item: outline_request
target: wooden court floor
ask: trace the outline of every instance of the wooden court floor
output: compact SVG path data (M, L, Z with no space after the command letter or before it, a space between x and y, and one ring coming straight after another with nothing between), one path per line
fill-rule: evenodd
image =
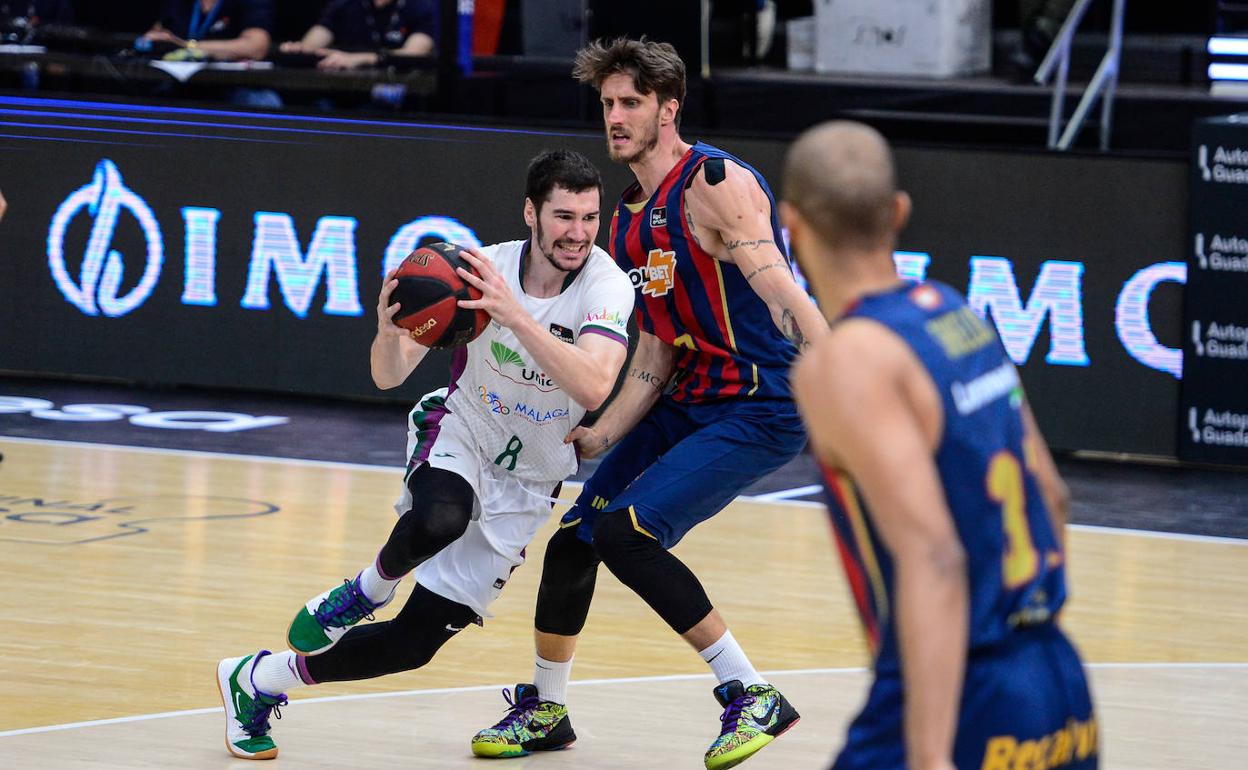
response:
M366 467L0 438L0 556L4 577L0 651L0 768L244 767L224 752L222 712L213 674L218 658L282 646L287 622L304 600L363 567L389 532L399 472ZM1076 528L1071 533L1072 597L1063 621L1090 663L1102 730L1103 768L1244 768L1248 750L1248 541ZM817 506L739 501L687 538L676 550L699 576L757 666L780 686L803 714L803 722L744 767L816 769L827 766L867 685L864 649L824 517ZM531 616L547 525L484 626L463 632L425 669L392 677L299 690L274 728L282 767L483 767L468 754L468 737L503 716L502 686L532 678ZM569 751L509 761L507 768L699 768L704 749L719 728L706 665L604 569L575 667L569 707L580 741Z

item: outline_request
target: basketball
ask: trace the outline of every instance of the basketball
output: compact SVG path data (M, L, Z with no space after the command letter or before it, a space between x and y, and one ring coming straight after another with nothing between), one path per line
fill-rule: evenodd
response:
M395 274L398 284L390 296L389 304L399 303L400 307L393 320L399 326L408 330L411 337L423 346L445 349L463 346L479 336L491 319L486 311L458 308L457 301L481 298L481 292L462 279L455 270L460 267L476 273L460 255L461 248L453 243L437 242L417 248L403 260Z

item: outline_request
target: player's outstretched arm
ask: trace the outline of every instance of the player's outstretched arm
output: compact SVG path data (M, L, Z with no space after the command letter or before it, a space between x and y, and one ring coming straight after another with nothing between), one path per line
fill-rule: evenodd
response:
M869 320L850 320L840 324L798 361L793 374L794 393L810 434L812 448L824 463L846 470L862 492L878 530L895 563L895 606L906 696L904 718L908 767L918 770L952 769L952 751L966 658L969 603L966 558L950 514L933 455L944 418L933 382L901 339Z
M384 279L377 303L377 331L370 350L370 369L375 385L381 389L390 389L402 384L421 361L428 350L410 337L408 331L396 325L392 319L401 307L399 303L388 304L389 298L399 283L392 272Z
M716 232L724 247L723 260L736 264L755 293L768 305L774 324L802 352L827 329L826 321L809 297L797 284L789 264L774 238L771 220L771 203L753 175L747 170L729 161L723 161L723 179L715 172L701 168L686 193L686 211L691 221L691 229L706 228Z
M642 331L627 374L619 391L592 427L576 427L564 441L576 441L583 457L591 458L605 453L633 428L658 400L671 379L675 369L675 350L654 336Z

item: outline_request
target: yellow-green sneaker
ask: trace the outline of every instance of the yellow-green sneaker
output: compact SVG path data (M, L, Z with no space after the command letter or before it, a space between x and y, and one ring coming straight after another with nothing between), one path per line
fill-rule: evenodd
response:
M798 722L800 715L774 687L768 684L754 685L745 689L740 681L733 680L714 687L714 696L725 709L720 718L722 725L721 733L712 743L705 756L705 767L709 770L722 770L739 765Z
M508 714L492 727L480 731L472 738L471 747L473 755L490 758L502 758L523 756L535 751L549 751L562 749L572 744L576 739L565 705L539 699L537 688L531 684L517 684L514 690L514 701L511 692L504 689L503 694L508 706Z

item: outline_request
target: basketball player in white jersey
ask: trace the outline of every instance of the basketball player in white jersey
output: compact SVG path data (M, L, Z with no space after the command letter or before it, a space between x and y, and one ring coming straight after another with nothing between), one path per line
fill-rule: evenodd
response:
M221 660L216 671L225 707L228 751L239 758L268 759L278 754L267 720L294 688L325 682L370 678L424 666L444 643L469 624L481 622L514 569L524 561L522 551L548 515L559 484L577 468L575 450L564 439L586 413L605 402L625 359L634 292L629 279L594 242L599 228L601 182L597 169L578 152L556 151L540 154L529 166L524 214L531 238L463 251L479 277L461 269L459 274L483 292L481 299L461 301L461 307L487 310L493 320L479 338L454 352L449 386L423 397L410 416L408 467L396 525L375 559L354 577L306 602L291 624L287 641L292 651L258 653ZM378 299L378 329L370 354L374 382L384 390L402 384L427 352L391 321L400 307L387 299L398 284L390 275ZM394 620L355 625L392 601L400 580L414 570L417 585ZM547 737L552 744L574 740L570 726Z

